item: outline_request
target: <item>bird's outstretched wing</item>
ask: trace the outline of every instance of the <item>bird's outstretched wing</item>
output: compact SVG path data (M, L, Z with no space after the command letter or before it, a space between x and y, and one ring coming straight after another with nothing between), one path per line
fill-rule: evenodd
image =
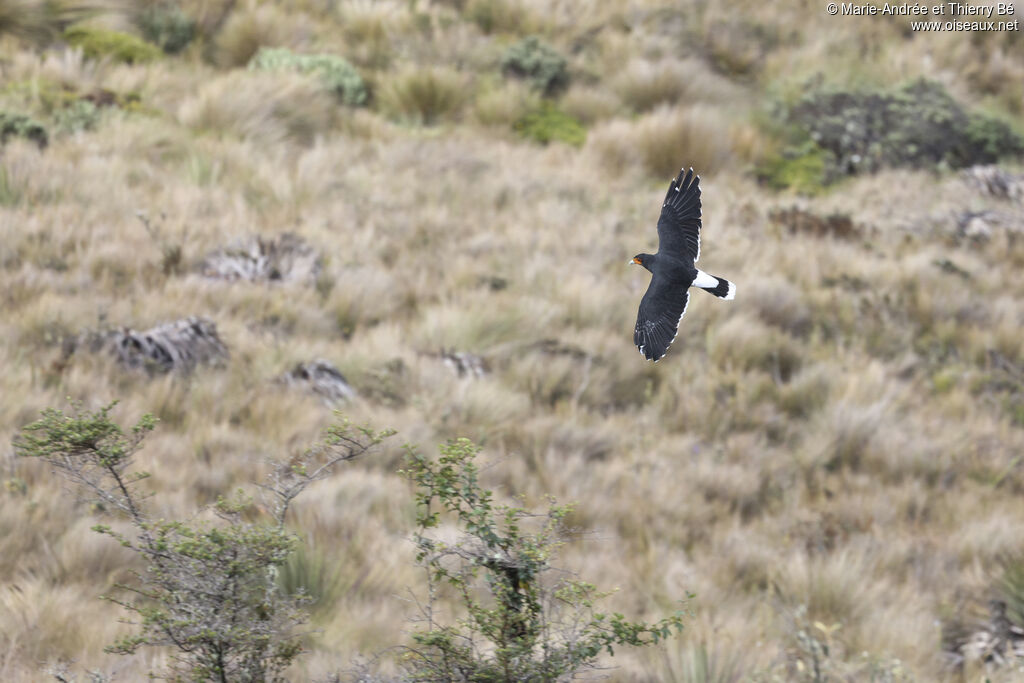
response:
M673 180L667 192L657 227L659 238L659 253L667 253L680 260L689 259L695 263L700 257L701 203L700 180L691 167L688 171L682 169L678 177Z
M661 278L654 276L640 304L634 335L634 342L646 359L657 361L663 357L674 340L681 320L686 311L689 298L686 288L680 288Z

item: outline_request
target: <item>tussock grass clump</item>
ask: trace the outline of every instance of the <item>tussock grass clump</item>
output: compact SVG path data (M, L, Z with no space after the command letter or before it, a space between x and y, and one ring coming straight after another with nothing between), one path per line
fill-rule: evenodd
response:
M506 82L500 87L486 89L478 95L473 105L473 113L475 120L486 126L493 126L507 128L511 128L529 112L534 111L541 106L541 98L526 85L516 82Z
M391 117L403 122L427 126L434 125L457 116L466 98L466 82L458 72L450 69L426 67L409 67L387 79L380 87L377 98L380 108Z
M289 30L294 24L294 20L273 5L263 4L255 7L231 12L221 30L217 33L212 48L212 55L217 64L224 67L235 68L244 66L264 47L271 47L288 44Z
M86 56L93 59L109 58L113 60L130 64L138 64L155 61L163 55L162 51L156 46L130 34L89 26L79 25L68 28L64 33L65 40L73 46L81 48Z
M759 318L764 322L795 336L805 336L810 332L813 322L810 308L803 297L803 293L799 286L779 278L770 278L751 282L744 301L749 300L757 312Z
M757 370L767 373L779 382L786 382L801 367L803 360L799 344L788 335L742 315L735 315L708 333L707 346L709 357L721 367L748 371Z
M290 142L308 145L332 127L335 121L337 106L329 94L305 77L285 74L253 74L249 72L234 72L205 84L197 93L183 102L178 109L178 120L195 130L234 135L268 145Z
M469 0L464 9L464 16L476 25L482 31L487 34L496 33L523 34L536 29L537 21L528 9L524 6L520 0Z
M23 40L44 44L58 37L65 28L74 23L99 13L110 10L113 4L107 0L3 0L0 4L0 36L8 35Z
M677 173L681 162L702 169L702 173L712 173L724 167L732 157L728 126L718 112L699 106L685 108L663 106L633 121L616 120L594 128L589 135L590 144L609 169L620 169L638 163L647 174L657 177L670 177Z
M704 641L679 648L670 648L665 657L665 677L661 680L668 680L680 683L741 683L748 680L752 671L743 650L733 645L715 642L710 644Z
M335 558L329 556L328 551L320 545L308 541L297 543L293 551L279 568L277 582L279 587L285 594L308 602L308 609L313 616L321 615L334 608L346 589L344 576Z
M333 92L346 104L357 106L365 103L368 95L366 86L358 71L342 58L334 55L324 54L296 54L285 48L261 48L248 64L250 69L266 71L287 70L315 74L320 78L326 88Z
M663 104L677 104L683 101L683 97L687 90L687 74L682 64L674 60L666 60L657 64L644 60L636 59L631 61L613 80L614 89L623 103L638 112L647 112Z
M780 45L780 37L774 26L761 23L754 19L740 18L713 20L703 31L704 45L710 62L723 74L735 77L747 77L756 74L763 64L765 56Z
M638 58L631 59L610 81L611 87L623 104L638 113L648 112L662 105L725 104L735 103L743 91L737 84L711 70L705 60L693 58L680 59L673 57L654 61Z
M572 85L562 97L559 104L562 110L587 125L611 118L622 111L623 104L615 94L604 89L578 85Z
M402 39L416 39L410 34L414 16L419 16L428 26L430 20L427 14L416 15L406 3L390 1L375 0L368 2L347 2L340 7L341 27L344 38L344 51L346 56L361 67L371 69L386 69L402 51Z

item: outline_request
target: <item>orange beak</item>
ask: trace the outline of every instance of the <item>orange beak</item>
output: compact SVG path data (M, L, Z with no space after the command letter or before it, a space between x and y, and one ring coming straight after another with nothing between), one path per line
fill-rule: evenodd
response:
M642 265L641 261L636 257L634 257L631 263L633 264Z

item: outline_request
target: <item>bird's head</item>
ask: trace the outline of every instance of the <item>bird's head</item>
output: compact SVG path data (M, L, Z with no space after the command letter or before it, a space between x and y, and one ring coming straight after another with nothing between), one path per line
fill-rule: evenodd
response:
M644 253L642 253L634 256L630 262L630 264L640 265L650 271L653 263L653 255Z

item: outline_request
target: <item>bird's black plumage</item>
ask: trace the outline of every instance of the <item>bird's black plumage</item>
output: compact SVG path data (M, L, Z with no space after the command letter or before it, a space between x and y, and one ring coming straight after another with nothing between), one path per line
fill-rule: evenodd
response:
M680 174L671 182L663 204L658 224L659 248L656 254L638 254L632 262L643 266L652 273L651 283L641 301L634 333L634 342L646 359L656 361L663 357L676 336L681 318L685 314L689 301L688 288L694 285L705 289L719 297L729 299L734 297L735 287L728 281L702 272L694 266L700 255L701 207L700 179L691 168L681 170Z

